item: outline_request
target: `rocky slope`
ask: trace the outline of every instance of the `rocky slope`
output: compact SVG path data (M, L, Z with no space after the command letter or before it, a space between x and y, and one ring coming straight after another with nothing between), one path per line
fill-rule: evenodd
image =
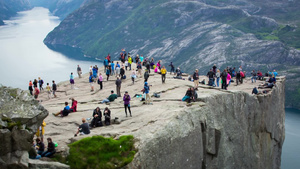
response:
M67 15L71 13L75 10L77 9L83 4L90 0L50 0L52 1L46 0L29 0L32 7L33 6L39 6L47 8L53 13L53 15L59 16L62 19L64 19Z
M19 11L30 9L30 5L28 0L0 0L0 25L2 25L4 24L3 20L8 19L13 16Z
M137 78L135 84L131 84L131 79L122 80L121 94L128 91L132 98L131 103L131 109L133 117L125 117L123 101L119 98L107 105L97 103L108 96L111 90L115 89L115 82L116 78L112 76L109 81L104 81L104 90L90 92L90 87L87 82L88 76L84 75L81 79L75 78L75 89L71 90L69 81L60 83L58 87L59 91L57 98L48 99L46 93L42 93L40 97L43 105L51 113L59 112L63 107L63 103L73 97L78 101L78 111L64 118L49 116L45 119L47 123L46 132L46 137L52 137L59 145L57 150L63 154L68 152L67 144L87 136L73 137L74 133L81 122L81 117L90 118L94 109L99 106L102 110L107 106L112 112L112 119L118 117L120 123L93 129L89 136L98 135L117 138L122 135L133 135L136 141L135 145L138 151L134 159L126 168L246 168L271 169L280 168L281 158L281 152L285 134L284 124L285 118L284 107L285 77L279 77L276 85L269 94L256 96L250 94L254 86L258 86L262 82L252 83L247 79L244 84L238 86L230 85L228 91L201 85L198 91L198 101L190 104L181 101L188 87L193 86L192 81L173 79L171 74L167 74L166 84L161 84L161 76L152 73L148 81L151 86L150 94L155 92L160 93L160 98L152 97L153 105L145 105L133 96L139 94L144 82L143 78ZM126 71L127 78L132 72ZM95 84L96 90L100 86Z
M148 57L152 57L157 60L161 58L164 63L173 61L176 66L183 67L187 73L197 68L204 73L214 64L222 68L229 66L237 67L241 64L248 73L253 69L265 71L276 69L288 75L295 71L300 64L300 51L288 46L295 46L289 42L297 42L297 30L294 25L288 26L282 25L284 18L290 18L286 21L294 20L293 24L297 24L296 20L289 17L291 12L281 13L279 18L274 11L282 7L287 12L300 4L295 1L276 1L272 6L268 0L260 1L249 1L245 0L233 1L174 1L170 0L150 1L144 1L118 0L114 1L102 0L94 0L71 14L43 40L50 48L59 50L62 46L66 46L80 49L86 55L96 58L103 58L108 53L113 53L113 57L118 58L118 50L125 48L134 55L138 53ZM300 95L298 91L300 86L290 86L290 80L296 80L288 78L287 94L292 96L287 98L287 106L300 107L299 101ZM278 21L264 16L274 17Z
M0 89L0 137L1 141L0 148L0 169L12 169L16 168L17 169L28 168L28 160L29 162L28 152L32 147L32 143L34 135L39 127L42 123L44 118L48 115L48 111L36 101L34 99L27 91L23 91L19 89L13 89L1 86Z

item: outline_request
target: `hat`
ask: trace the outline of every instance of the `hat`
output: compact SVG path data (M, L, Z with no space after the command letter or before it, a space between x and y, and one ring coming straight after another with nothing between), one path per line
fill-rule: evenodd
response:
M145 82L145 86L146 85L149 83Z
M125 91L125 93L128 93L128 91Z

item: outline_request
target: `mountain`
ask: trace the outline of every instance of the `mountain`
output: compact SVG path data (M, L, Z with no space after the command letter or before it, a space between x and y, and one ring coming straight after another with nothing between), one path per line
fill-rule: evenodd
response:
M59 49L62 45L79 49L88 56L96 58L103 58L110 52L116 60L120 50L124 48L133 55L140 54L162 61L166 65L171 61L185 71L191 73L195 68L199 69L201 74L205 74L214 63L220 68L228 66L237 67L241 64L248 73L253 69L259 69L264 72L275 69L287 76L287 106L300 107L300 89L299 80L294 75L300 72L298 68L300 64L299 40L300 40L299 24L300 18L293 14L300 5L300 1L282 0L271 1L267 0L258 1L242 0L218 0L212 1L200 0L196 1L148 0L135 1L131 0L92 0L69 15L45 38L44 43L53 49Z
M0 25L4 25L4 24L3 20L8 19L13 16L19 11L30 9L30 5L28 0L0 0Z
M75 10L77 9L83 4L90 0L54 0L48 1L50 0L29 0L31 5L34 6L38 6L48 8L54 15L58 16L62 19L64 19L67 15L71 13Z

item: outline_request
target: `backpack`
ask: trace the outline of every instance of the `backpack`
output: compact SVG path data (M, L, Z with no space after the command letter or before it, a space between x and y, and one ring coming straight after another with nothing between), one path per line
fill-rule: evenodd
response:
M126 75L125 74L122 78L122 79L126 79Z

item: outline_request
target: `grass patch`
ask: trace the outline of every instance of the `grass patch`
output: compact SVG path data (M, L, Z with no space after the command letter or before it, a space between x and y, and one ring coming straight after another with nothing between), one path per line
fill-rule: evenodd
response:
M134 143L133 136L129 135L130 136L121 136L118 141L111 138L107 138L100 136L96 136L85 138L81 140L75 142L69 145L70 149L70 154L67 158L67 164L71 166L72 169L92 168L95 169L105 169L120 168L128 164L133 160L136 150L134 147Z

